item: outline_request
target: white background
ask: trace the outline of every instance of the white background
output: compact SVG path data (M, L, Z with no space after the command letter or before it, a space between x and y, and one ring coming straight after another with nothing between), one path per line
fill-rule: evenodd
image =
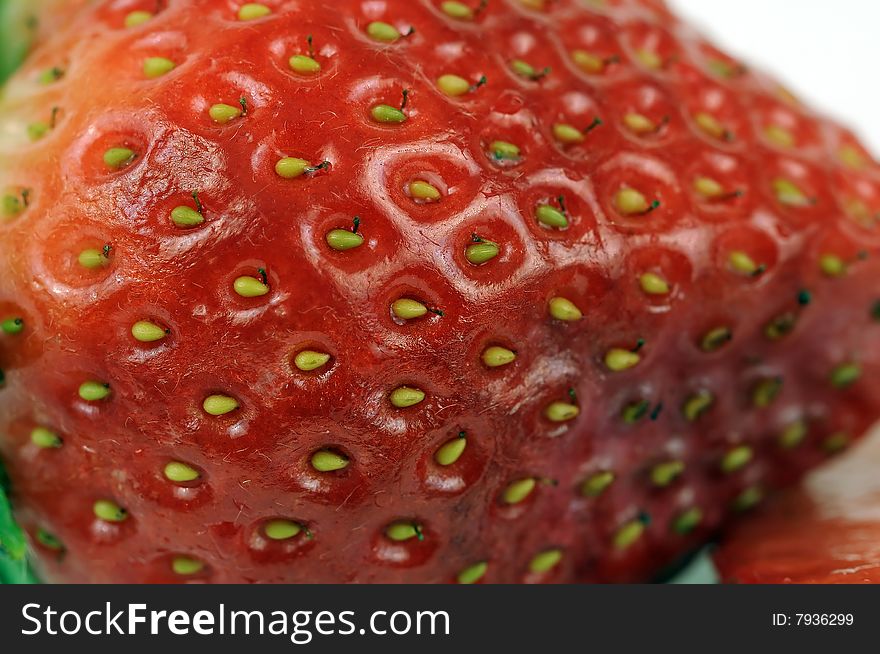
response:
M852 128L875 154L880 153L880 0L668 0L668 4L700 29L712 42L748 64L773 74L806 103Z

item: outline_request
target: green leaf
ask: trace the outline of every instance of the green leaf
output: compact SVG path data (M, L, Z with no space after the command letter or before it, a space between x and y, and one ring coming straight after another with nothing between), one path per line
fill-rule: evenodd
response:
M36 32L37 20L37 11L41 8L42 2L29 2L25 0L0 0L0 85L20 66L29 50Z
M9 479L0 460L0 583L13 584L37 583L27 561L27 544L24 533L13 517L11 503L9 498L10 492Z

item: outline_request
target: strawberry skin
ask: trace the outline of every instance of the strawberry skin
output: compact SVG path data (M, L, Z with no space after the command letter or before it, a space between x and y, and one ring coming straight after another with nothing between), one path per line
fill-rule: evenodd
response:
M813 114L773 82L717 51L656 1L492 0L487 3L396 0L383 3L197 0L91 3L39 47L8 86L1 106L0 243L0 450L11 478L16 509L46 580L108 582L547 582L644 580L715 533L722 524L858 438L880 414L880 221L880 169L849 132Z
M875 435L843 458L806 478L801 486L783 494L752 521L741 524L727 536L715 556L722 575L728 581L741 583L878 584L880 580L880 489L877 472L880 461L880 439Z

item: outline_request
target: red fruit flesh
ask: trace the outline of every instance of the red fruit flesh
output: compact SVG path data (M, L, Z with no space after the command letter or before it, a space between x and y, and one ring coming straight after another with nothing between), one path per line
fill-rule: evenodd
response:
M832 465L810 475L801 486L785 493L752 521L744 523L729 534L716 554L716 560L724 579L738 583L862 584L880 584L880 479L877 474L880 463L880 437L873 437Z
M251 21L236 20L240 2L203 0L170 4L141 26L124 28L125 14L156 3L101 2L88 7L34 54L4 95L0 190L21 205L0 222L0 317L22 317L24 331L0 336L0 363L7 381L0 393L0 448L12 479L18 516L33 538L41 574L53 581L372 582L450 582L538 582L642 580L708 538L733 514L827 458L833 448L859 436L880 414L880 325L871 312L880 295L880 170L849 133L809 112L768 80L716 52L657 2L491 1L468 21L447 16L438 2L326 3L264 2L273 13ZM351 230L356 215L363 244L340 252L327 246L329 230ZM328 165L288 180L274 172L282 156ZM409 321L395 318L390 305L404 297L433 310ZM454 464L438 465L434 454L464 431L466 447ZM380 44L364 34L371 21L391 22L403 37ZM466 256L475 236L497 245L497 256L475 265ZM328 449L346 458L345 469L318 472L312 454ZM183 229L169 218L178 205L201 210L205 222ZM288 539L268 539L265 524L279 518L302 527ZM302 371L292 362L303 349L331 355L318 369ZM207 396L234 397L238 408L217 417L203 410ZM376 122L374 106L400 107L406 90L405 122ZM236 109L243 97L247 112L219 125L208 112L217 103ZM492 368L481 357L490 345L516 352L514 361ZM564 212L565 229L545 226L535 218L543 204ZM175 483L163 473L168 462L184 462L199 478ZM269 287L265 296L241 297L233 288L239 276ZM115 171L103 161L108 148L131 148L134 158ZM447 73L464 78L463 95L447 97L436 84ZM400 386L423 391L424 401L402 408L392 403ZM54 113L55 127L31 144L25 127ZM37 426L62 437L61 447L40 448L30 441ZM290 69L290 57L311 54L321 71L304 75ZM135 341L130 329L141 320L159 327L155 342ZM174 63L173 70L147 78L143 61L158 56ZM64 75L43 85L39 73L57 66ZM413 181L431 183L434 191L413 198ZM45 531L63 542L63 553L45 546ZM82 250L93 250L94 270L77 262ZM798 422L801 438L778 442Z

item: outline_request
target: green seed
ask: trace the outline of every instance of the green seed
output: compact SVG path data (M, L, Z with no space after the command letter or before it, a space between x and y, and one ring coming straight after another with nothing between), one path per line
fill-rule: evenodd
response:
M314 74L320 71L321 67L320 63L313 58L309 56L299 54L292 56L289 60L289 66L293 71L303 75L309 75Z
M682 407L682 412L685 418L690 422L695 422L711 408L715 400L714 395L710 392L705 390L701 390L687 399Z
M808 426L806 422L802 420L798 420L785 427L780 435L778 441L781 448L789 450L796 448L803 442L807 435L808 431Z
M735 251L730 253L729 258L730 265L733 271L749 276L755 276L760 270L760 266L746 253L742 251Z
M850 387L860 378L862 371L861 367L857 364L853 363L846 363L835 368L830 375L830 381L833 387L840 389L844 389Z
M366 29L367 35L374 40L386 43L392 43L401 38L401 33L393 26L387 23L379 21L374 21L369 24Z
M543 225L551 228L560 229L568 228L569 224L567 217L562 211L550 205L539 205L536 209L535 215L538 222Z
M188 228L198 226L204 222L204 216L199 212L187 206L178 206L173 209L171 213L171 219L174 225L180 228Z
M497 257L500 252L498 245L489 241L484 241L479 243L475 243L468 246L466 250L466 259L471 263L475 265L481 265Z
M583 496L595 498L600 496L612 485L615 480L615 474L610 471L601 471L588 478L581 484L580 491Z
M620 372L628 370L638 365L641 361L641 357L638 353L620 348L616 348L609 350L605 357L605 364L608 369L613 372Z
M763 500L764 496L763 490L759 487L753 486L742 491L734 500L732 504L732 510L739 512L745 512L755 507Z
M640 400L624 407L621 412L621 419L628 424L634 424L640 421L647 415L650 408L650 403L646 400Z
M553 134L555 139L561 143L567 145L581 143L584 141L584 133L572 125L561 123L553 125Z
M464 585L469 585L474 584L481 580L485 575L488 569L488 562L480 562L462 570L457 577L457 583Z
M552 422L564 422L571 421L579 415L580 411L579 407L573 404L562 402L554 402L545 409L544 414L546 418Z
M443 466L447 466L452 465L458 461L466 449L467 444L467 440L463 433L459 436L448 441L435 452L434 458L437 464Z
M850 445L851 439L848 433L842 432L838 432L830 436L823 441L822 447L825 452L829 454L836 454L847 448Z
M421 389L404 386L396 388L392 391L389 397L391 404L397 408L406 408L414 406L424 401L426 395Z
M56 67L52 67L41 72L38 78L39 84L47 85L55 82L59 80L63 77L65 72L63 69Z
M24 322L22 318L18 317L10 317L0 321L0 331L8 335L19 335L24 329Z
M446 1L441 3L440 8L449 17L461 20L473 20L475 15L473 10L468 6L461 2L455 1Z
M519 504L528 498L535 488L537 483L534 478L526 478L512 482L504 491L502 495L502 500L505 504L512 505Z
M721 462L720 467L722 471L727 474L731 474L740 470L747 466L752 460L754 453L751 447L743 445L735 448L726 453Z
M85 249L78 256L78 263L83 267L90 270L94 270L102 267L108 263L108 259L102 250L96 249Z
M287 179L292 179L303 175L310 167L310 162L300 158L285 157L278 161L275 166L276 173L281 177Z
M205 567L203 562L194 558L183 556L176 556L172 561L172 569L175 574L182 576L191 576L200 573Z
M218 103L210 107L208 112L210 117L215 123L224 124L242 116L243 110L241 105L237 106L227 105L229 104Z
M535 79L537 72L533 66L522 60L512 60L510 64L512 70L519 76L529 79Z
M117 504L109 500L99 500L94 503L93 508L94 515L99 519L107 522L120 523L125 521L128 517L128 513L126 509L121 507Z
M10 194L2 195L2 204L0 204L0 208L4 217L14 217L20 214L25 209L23 202L17 197Z
M819 266L824 275L833 278L837 278L845 276L848 270L847 264L838 256L830 254L825 254L820 257Z
M787 313L779 316L770 321L764 328L764 334L770 340L775 341L780 340L792 332L797 324L797 316L792 313Z
M441 197L441 193L436 187L427 182L420 180L416 180L409 184L409 193L414 199L426 202L437 202Z
M35 535L35 538L38 543L49 550L58 551L64 551L64 544L55 536L49 532L43 529L38 529Z
M649 273L642 274L639 280L642 290L649 295L667 295L670 291L670 287L666 280L654 273Z
M482 354L482 360L487 367L494 368L504 366L512 362L516 359L516 353L509 349L498 346L489 346Z
M207 396L203 402L203 409L208 414L216 417L225 415L233 412L241 408L239 403L234 397L218 394Z
M127 28L133 28L145 24L153 18L153 14L147 11L137 10L129 13L124 20L124 26Z
M165 338L168 334L168 330L156 324L149 321L139 321L134 324L131 329L131 334L137 341L147 343L159 341Z
M402 320L409 320L418 318L427 314L428 310L426 306L418 301L406 298L401 298L392 303L391 308L393 315Z
M331 357L328 353L309 350L305 350L300 352L295 356L294 361L295 366L300 370L306 372L310 372L320 368L327 364Z
M727 327L719 327L711 330L705 334L701 342L701 349L705 352L713 352L720 349L732 340L732 331Z
M764 133L765 137L772 143L783 148L791 148L795 146L796 142L794 135L789 131L782 127L777 125L771 125L765 128Z
M583 315L577 306L568 299L561 297L555 297L550 300L548 305L550 314L554 319L566 322L572 322L581 320Z
M401 521L390 524L386 529L385 534L391 540L397 542L404 542L415 538L419 540L423 540L423 537L420 526L410 522Z
M364 240L362 235L347 230L339 229L333 229L326 236L326 241L331 248L338 251L345 251L359 247L363 244Z
M468 93L471 89L471 85L469 81L459 76L451 74L446 74L437 79L437 87L446 95L452 97L457 97Z
M753 390L752 399L755 406L761 408L765 408L771 405L775 401L782 389L783 385L783 378L772 378L760 381Z
M50 131L50 127L47 123L41 122L38 122L27 125L27 132L28 136L31 141L37 141L43 138Z
M490 144L489 149L493 157L497 160L516 160L520 158L521 151L519 147L511 143L503 141L495 141Z
M38 447L44 449L55 449L60 448L63 444L62 439L54 432L44 427L36 427L31 431L30 438L32 443Z
M311 464L314 469L320 472L329 472L341 470L345 468L349 465L349 459L339 453L329 450L319 450L312 455L311 460Z
M264 524L263 531L270 540L280 541L289 540L297 536L303 531L303 527L299 524L290 520L280 519L275 519Z
M383 123L402 123L407 120L407 116L400 109L383 104L374 106L371 110L371 116L376 122Z
M626 550L637 542L643 536L645 529L645 523L641 520L636 519L627 523L620 528L614 536L613 541L614 547L619 550Z
M237 277L233 284L234 291L240 296L246 298L254 298L266 295L270 292L270 287L260 280L250 276Z
M174 69L176 65L172 60L162 57L151 57L144 60L143 73L148 79L154 79L162 76L168 73Z
M563 552L559 548L542 552L536 555L529 564L529 571L535 574L540 574L548 572L559 564L563 557Z
M658 487L665 487L670 485L683 474L685 467L684 463L680 461L669 461L657 465L653 467L650 473L651 482Z
M79 388L78 393L80 398L88 402L96 402L101 401L109 397L111 393L109 384L92 381L89 381L82 384Z
M131 149L123 147L113 147L104 152L103 159L104 163L110 168L114 170L119 170L132 163L136 157L136 153Z
M194 468L184 463L177 461L173 461L166 464L164 468L164 476L169 480L176 483L183 483L195 481L200 478L200 473Z
M266 16L272 13L270 8L260 3L247 3L240 8L238 14L238 20L243 21L248 21L258 19Z
M673 520L671 527L673 532L681 535L685 535L694 531L700 524L703 518L703 513L698 507L692 507L681 513Z
M781 204L793 207L800 208L807 206L812 202L806 195L796 184L786 179L780 178L775 180L772 185L777 199Z

